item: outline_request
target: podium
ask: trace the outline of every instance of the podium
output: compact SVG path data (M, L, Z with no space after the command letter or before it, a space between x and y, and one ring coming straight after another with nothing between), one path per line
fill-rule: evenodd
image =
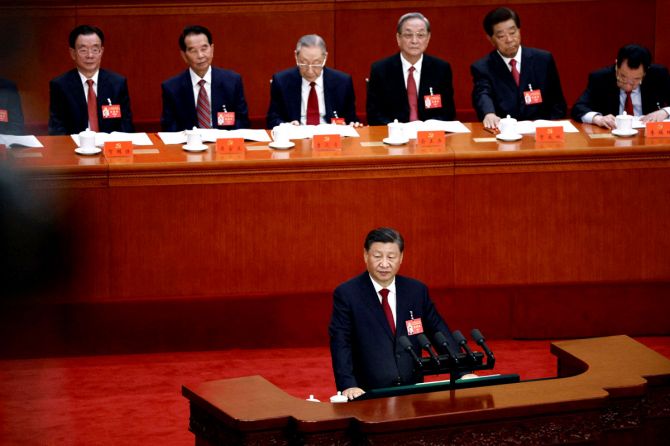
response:
M338 404L309 402L290 396L260 376L211 381L192 387L182 387L182 393L190 402L190 430L194 433L196 446L273 444L280 445L366 444L400 445L411 444L447 444L470 445L493 444L590 444L644 445L666 444L670 434L670 360L626 336L607 337L556 342L550 347L558 362L558 378L397 396Z

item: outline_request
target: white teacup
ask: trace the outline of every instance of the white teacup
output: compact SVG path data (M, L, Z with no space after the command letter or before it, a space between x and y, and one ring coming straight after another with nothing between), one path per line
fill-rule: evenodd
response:
M396 120L395 121L387 124L388 134L388 139L392 141L401 141L405 140L404 129L404 125Z
M283 123L274 127L271 132L271 136L275 143L285 145L289 143L289 139L291 127L289 127L293 124L287 123Z
M191 147L198 147L202 145L202 139L200 133L195 129L191 130L186 130L185 132L187 140L186 139L186 144Z
M616 128L621 131L628 132L632 131L633 120L633 116L623 113L625 114L615 116L615 120Z
M92 131L87 128L86 130L79 133L79 143L81 149L88 150L94 150L96 147L95 142L96 132Z
M512 134L516 133L517 121L516 119L510 117L508 114L507 117L500 120L498 124L498 128L501 134Z

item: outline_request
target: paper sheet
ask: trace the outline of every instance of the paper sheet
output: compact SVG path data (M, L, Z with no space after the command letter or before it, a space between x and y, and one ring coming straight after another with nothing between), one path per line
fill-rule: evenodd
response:
M137 133L115 132L110 133L102 132L97 132L95 138L95 145L99 147L103 146L105 142L112 141L131 141L133 145L150 146L154 144L146 133ZM77 146L80 147L79 134L72 134L71 137Z
M0 144L3 144L9 148L23 147L38 148L44 147L38 139L33 135L10 135L0 134Z

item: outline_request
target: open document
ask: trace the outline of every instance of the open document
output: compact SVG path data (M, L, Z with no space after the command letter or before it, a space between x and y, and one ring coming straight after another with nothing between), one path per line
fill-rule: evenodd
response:
M237 129L233 130L207 129L197 128L196 130L200 135L203 142L214 142L218 139L223 138L242 138L246 140L258 142L269 142L271 140L266 131L262 129ZM165 144L185 144L187 140L186 134L183 130L178 132L159 132L158 135Z
M568 120L558 120L554 121L550 120L537 120L535 121L521 121L517 123L516 128L516 132L520 134L534 134L537 127L553 127L562 126L564 133L577 133L580 131Z
M43 146L40 141L33 135L10 135L0 134L0 144L2 144L9 148L17 148L21 147L36 148L44 147Z
M130 141L137 146L151 146L154 144L146 133L137 133L115 132L110 133L98 132L95 137L95 145L99 147L103 146L105 142L116 141ZM73 139L77 146L80 146L79 137L77 133L70 136Z

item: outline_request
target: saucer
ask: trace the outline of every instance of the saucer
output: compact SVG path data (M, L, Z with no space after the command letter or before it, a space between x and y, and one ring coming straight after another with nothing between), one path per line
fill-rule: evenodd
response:
M404 145L408 143L409 139L407 138L403 140L394 140L387 137L387 138L382 139L383 143L390 145Z
M204 144L193 146L186 144L181 147L185 150L192 152L198 152L206 150L208 146Z
M273 141L268 144L269 148L278 149L289 149L295 146L295 143L291 141L288 141L284 143L280 143L275 141Z
M614 135L619 136L633 136L637 134L639 132L635 129L627 130L614 129L610 132Z
M78 146L75 150L76 153L82 155L92 155L99 154L102 150L101 148L97 147L96 147L92 149L86 149L79 147Z
M522 135L517 133L509 133L507 134L501 133L496 135L496 138L503 141L516 141L522 139Z

